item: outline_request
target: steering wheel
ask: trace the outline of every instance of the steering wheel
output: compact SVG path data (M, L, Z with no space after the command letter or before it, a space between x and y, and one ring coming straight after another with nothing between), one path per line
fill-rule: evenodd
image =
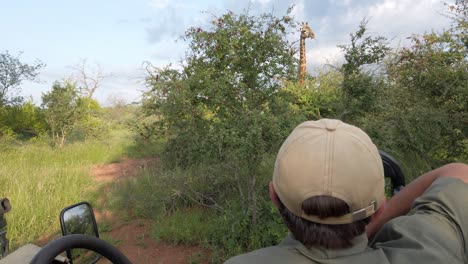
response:
M79 234L74 234L61 237L49 243L38 252L32 260L30 264L48 264L52 263L55 257L62 252L68 250L75 248L82 248L90 250L100 254L101 256L105 257L113 263L126 264L131 264L127 257L122 253L115 247L108 243L95 237L87 235Z
M379 153L381 157L383 163L384 171L384 176L390 178L393 194L394 195L402 189L404 188L405 184L405 177L400 166L396 160L389 154L379 149Z

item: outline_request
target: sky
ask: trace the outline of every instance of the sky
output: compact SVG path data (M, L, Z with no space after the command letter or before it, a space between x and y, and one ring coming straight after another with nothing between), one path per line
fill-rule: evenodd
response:
M146 61L159 68L171 63L176 66L184 57L188 45L180 37L191 26L207 27L212 14L220 15L228 11L241 12L248 7L252 15L270 11L279 16L283 15L289 6L294 5L292 13L297 21L306 21L315 33L316 39L306 41L307 70L311 72L327 63L338 64L343 61L341 52L337 45L349 43L349 34L356 31L361 20L365 17L369 19L368 29L373 34L383 35L391 41L391 46L396 48L408 45L407 36L433 31L440 31L449 27L451 22L443 15L445 9L441 0L236 0L192 0L14 0L0 0L0 52L8 51L15 56L21 52L21 62L32 63L38 59L45 63L46 67L41 69L38 82L22 82L20 95L33 99L34 103L40 104L42 94L50 90L54 81L59 81L69 77L74 73L72 66L85 59L91 69L98 64L107 76L95 93L95 97L102 105L109 105L114 97L130 103L139 101L141 94L146 88L144 84L145 71L143 66Z

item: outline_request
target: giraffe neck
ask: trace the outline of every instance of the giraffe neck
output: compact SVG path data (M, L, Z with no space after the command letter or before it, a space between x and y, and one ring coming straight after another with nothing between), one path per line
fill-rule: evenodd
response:
M305 38L302 38L301 36L300 43L300 55L299 74L299 81L300 85L302 85L304 84L306 69L306 61L305 42Z

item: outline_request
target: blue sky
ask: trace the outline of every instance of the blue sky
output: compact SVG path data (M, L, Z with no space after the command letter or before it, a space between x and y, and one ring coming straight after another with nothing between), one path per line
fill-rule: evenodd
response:
M177 64L184 56L186 44L179 38L187 28L193 25L206 25L210 17L204 11L218 15L228 10L239 12L249 6L252 13L273 12L279 15L284 14L288 6L295 4L293 13L298 21L307 21L316 34L316 40L307 41L308 72L326 63L338 64L343 59L336 45L347 43L350 33L356 30L359 23L364 16L370 18L369 28L372 33L383 35L392 40L392 46L397 47L407 45L407 37L414 33L422 33L449 27L449 20L440 14L444 12L442 1L436 0L253 0L226 1L208 0L199 1L177 0L53 0L0 0L0 52L7 50L13 54L24 53L20 56L24 62L34 62L37 58L48 65L39 74L39 82L23 82L21 95L28 97L32 96L35 103L39 105L42 92L50 91L53 81L69 77L74 71L70 67L85 59L90 66L98 64L108 76L97 91L95 97L101 104L107 104L110 96L121 98L128 102L137 101L141 93L145 88L142 81L145 75L142 64L146 60L157 66L163 66L169 63Z

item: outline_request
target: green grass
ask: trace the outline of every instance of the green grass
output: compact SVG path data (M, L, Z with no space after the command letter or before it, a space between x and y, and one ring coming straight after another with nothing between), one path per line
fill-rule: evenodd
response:
M206 209L194 207L195 208L191 208L178 210L167 217L161 217L159 220L155 221L152 227L152 235L155 240L161 240L175 244L196 245L207 245L210 232L210 230L215 223L214 221L216 217L214 213Z
M200 263L203 256L199 253L194 253L189 256L188 264L198 264Z
M123 155L128 147L128 134L124 132L115 133L105 141L95 142L70 143L61 149L51 147L45 144L26 144L12 148L5 149L0 152L0 196L10 198L13 210L5 215L8 223L8 231L7 236L10 240L11 251L26 243L31 243L40 238L59 231L59 214L61 209L71 204L84 200L94 200L90 192L93 185L89 170L93 164L106 163L117 159Z
M259 168L258 191L258 214L260 221L254 228L249 222L250 216L244 209L235 189L232 185L232 179L224 175L223 168L214 166L208 167L204 166L192 167L188 169L169 169L162 167L142 170L139 176L123 183L114 185L108 203L118 210L127 212L135 218L144 218L152 220L152 238L158 241L164 241L174 244L197 245L209 248L211 252L210 258L213 263L219 263L234 255L262 247L276 244L288 233L275 207L269 202L267 191L268 181L271 177L272 160L266 159L264 164ZM216 200L223 209L215 206L207 207L200 204L210 205L210 199L205 198L209 196Z
M152 139L147 142L143 142L138 140L128 147L126 151L129 157L136 158L143 158L159 156L163 151L164 145L167 141L164 139Z

